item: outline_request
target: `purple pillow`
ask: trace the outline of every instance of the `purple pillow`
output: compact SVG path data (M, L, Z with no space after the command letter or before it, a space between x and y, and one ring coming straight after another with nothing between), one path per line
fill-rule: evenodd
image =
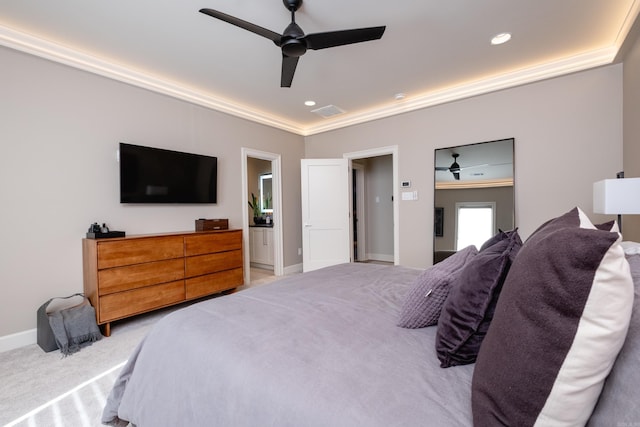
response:
M472 382L472 405L474 426L480 427L501 425L584 425L592 412L604 382L624 341L629 323L633 301L633 281L619 239L619 233L596 229L580 209L575 209L544 224L526 241L514 262L507 278L491 325L478 356Z
M464 265L478 253L476 246L468 246L420 274L412 286L403 304L397 325L406 328L420 328L435 325L439 318L442 306L450 291L450 284Z
M480 347L490 325L498 298L507 273L522 244L521 239L515 229L507 239L503 239L486 248L466 264L451 286L452 290L444 304L438 323L436 338L436 352L443 368L475 362Z
M507 240L511 237L513 233L517 233L517 228L510 231L505 232L500 229L498 233L483 243L479 251L481 252L499 242L503 240Z

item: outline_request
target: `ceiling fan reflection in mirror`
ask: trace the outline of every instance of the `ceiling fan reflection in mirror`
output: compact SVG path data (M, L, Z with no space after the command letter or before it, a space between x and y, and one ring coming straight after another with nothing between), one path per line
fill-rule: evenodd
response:
M281 87L290 87L292 82L299 58L309 49L316 50L362 42L380 39L387 27L383 26L307 34L295 23L295 13L302 4L303 0L283 0L284 5L291 13L291 23L287 26L282 35L254 24L215 10L206 8L200 9L200 12L247 30L271 40L282 50Z
M453 175L455 180L460 180L460 172L464 170L475 168L485 167L492 166L489 164L482 164L464 167L462 167L458 164L457 159L460 155L457 153L452 153L453 160L454 158L453 162L450 166L438 167L436 165L435 170L438 171L450 171Z

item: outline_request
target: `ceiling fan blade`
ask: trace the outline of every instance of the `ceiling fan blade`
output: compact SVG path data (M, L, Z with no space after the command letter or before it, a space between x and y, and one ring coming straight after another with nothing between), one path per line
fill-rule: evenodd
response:
M273 41L276 45L280 46L281 35L277 33L249 22L240 19L224 13L212 9L204 8L199 10L202 13L218 19L267 38Z
M445 167L435 167L435 170L438 171L449 171L449 167L447 166Z
M336 31L308 34L303 37L307 44L307 48L315 50L338 46L380 39L384 33L386 26L380 26L378 27L373 27L357 29Z
M453 172L454 179L456 180L460 180L460 173L458 172Z
M460 171L470 169L482 167L487 167L491 165L487 164L479 164L477 165L467 166L458 168Z
M291 87L291 85L297 65L299 57L292 57L283 55L282 65L281 80L281 87Z

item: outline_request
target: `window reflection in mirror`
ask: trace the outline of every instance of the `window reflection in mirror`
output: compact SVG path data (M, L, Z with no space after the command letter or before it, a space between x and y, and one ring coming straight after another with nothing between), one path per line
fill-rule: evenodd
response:
M515 228L514 177L514 138L445 148L435 150L435 175L434 207L436 211L434 229L434 263L441 261L461 249L471 241L479 249L486 235L493 235L500 229L506 231ZM474 217L472 209L493 206L489 229L476 236L480 228L486 227L485 220L479 219L483 224L473 224ZM467 216L462 218L461 213Z
M272 200L272 174L264 174L259 177L260 201L260 208L262 213L273 213Z

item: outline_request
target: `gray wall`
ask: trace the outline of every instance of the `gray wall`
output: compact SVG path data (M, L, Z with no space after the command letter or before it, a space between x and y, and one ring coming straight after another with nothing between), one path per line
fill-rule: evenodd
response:
M630 40L630 50L624 59L624 158L624 169L626 177L640 177L640 19L636 23L636 37ZM640 215L626 215L623 219L623 232L625 240L640 242ZM640 195L634 195L631 197L640 197Z
M394 257L393 238L393 206L392 202L393 188L392 159L390 155L366 158L365 163L367 213L366 220L366 251L370 259L393 262Z
M434 149L513 137L515 141L516 225L525 239L542 222L578 205L588 214L592 213L592 183L614 175L622 166L622 64L600 68L413 112L312 136L305 138L306 158L342 157L343 153L349 153L393 145L398 145L399 181L411 180L413 190L419 193L418 201L399 201L399 258L402 265L418 267L431 265L433 244L433 167Z
M0 337L34 328L36 308L50 297L68 295L82 290L81 239L92 221L105 222L114 230L124 230L129 234L138 234L193 230L196 218L229 218L231 228L242 228L242 165L241 146L281 154L283 179L284 265L288 266L302 263L296 249L301 246L300 201L300 161L304 152L303 137L214 111L22 53L0 47L0 135L2 146L0 161L0 216L3 226L0 249ZM116 150L120 141L218 156L218 203L214 205L187 206L120 205L119 200L119 183Z

